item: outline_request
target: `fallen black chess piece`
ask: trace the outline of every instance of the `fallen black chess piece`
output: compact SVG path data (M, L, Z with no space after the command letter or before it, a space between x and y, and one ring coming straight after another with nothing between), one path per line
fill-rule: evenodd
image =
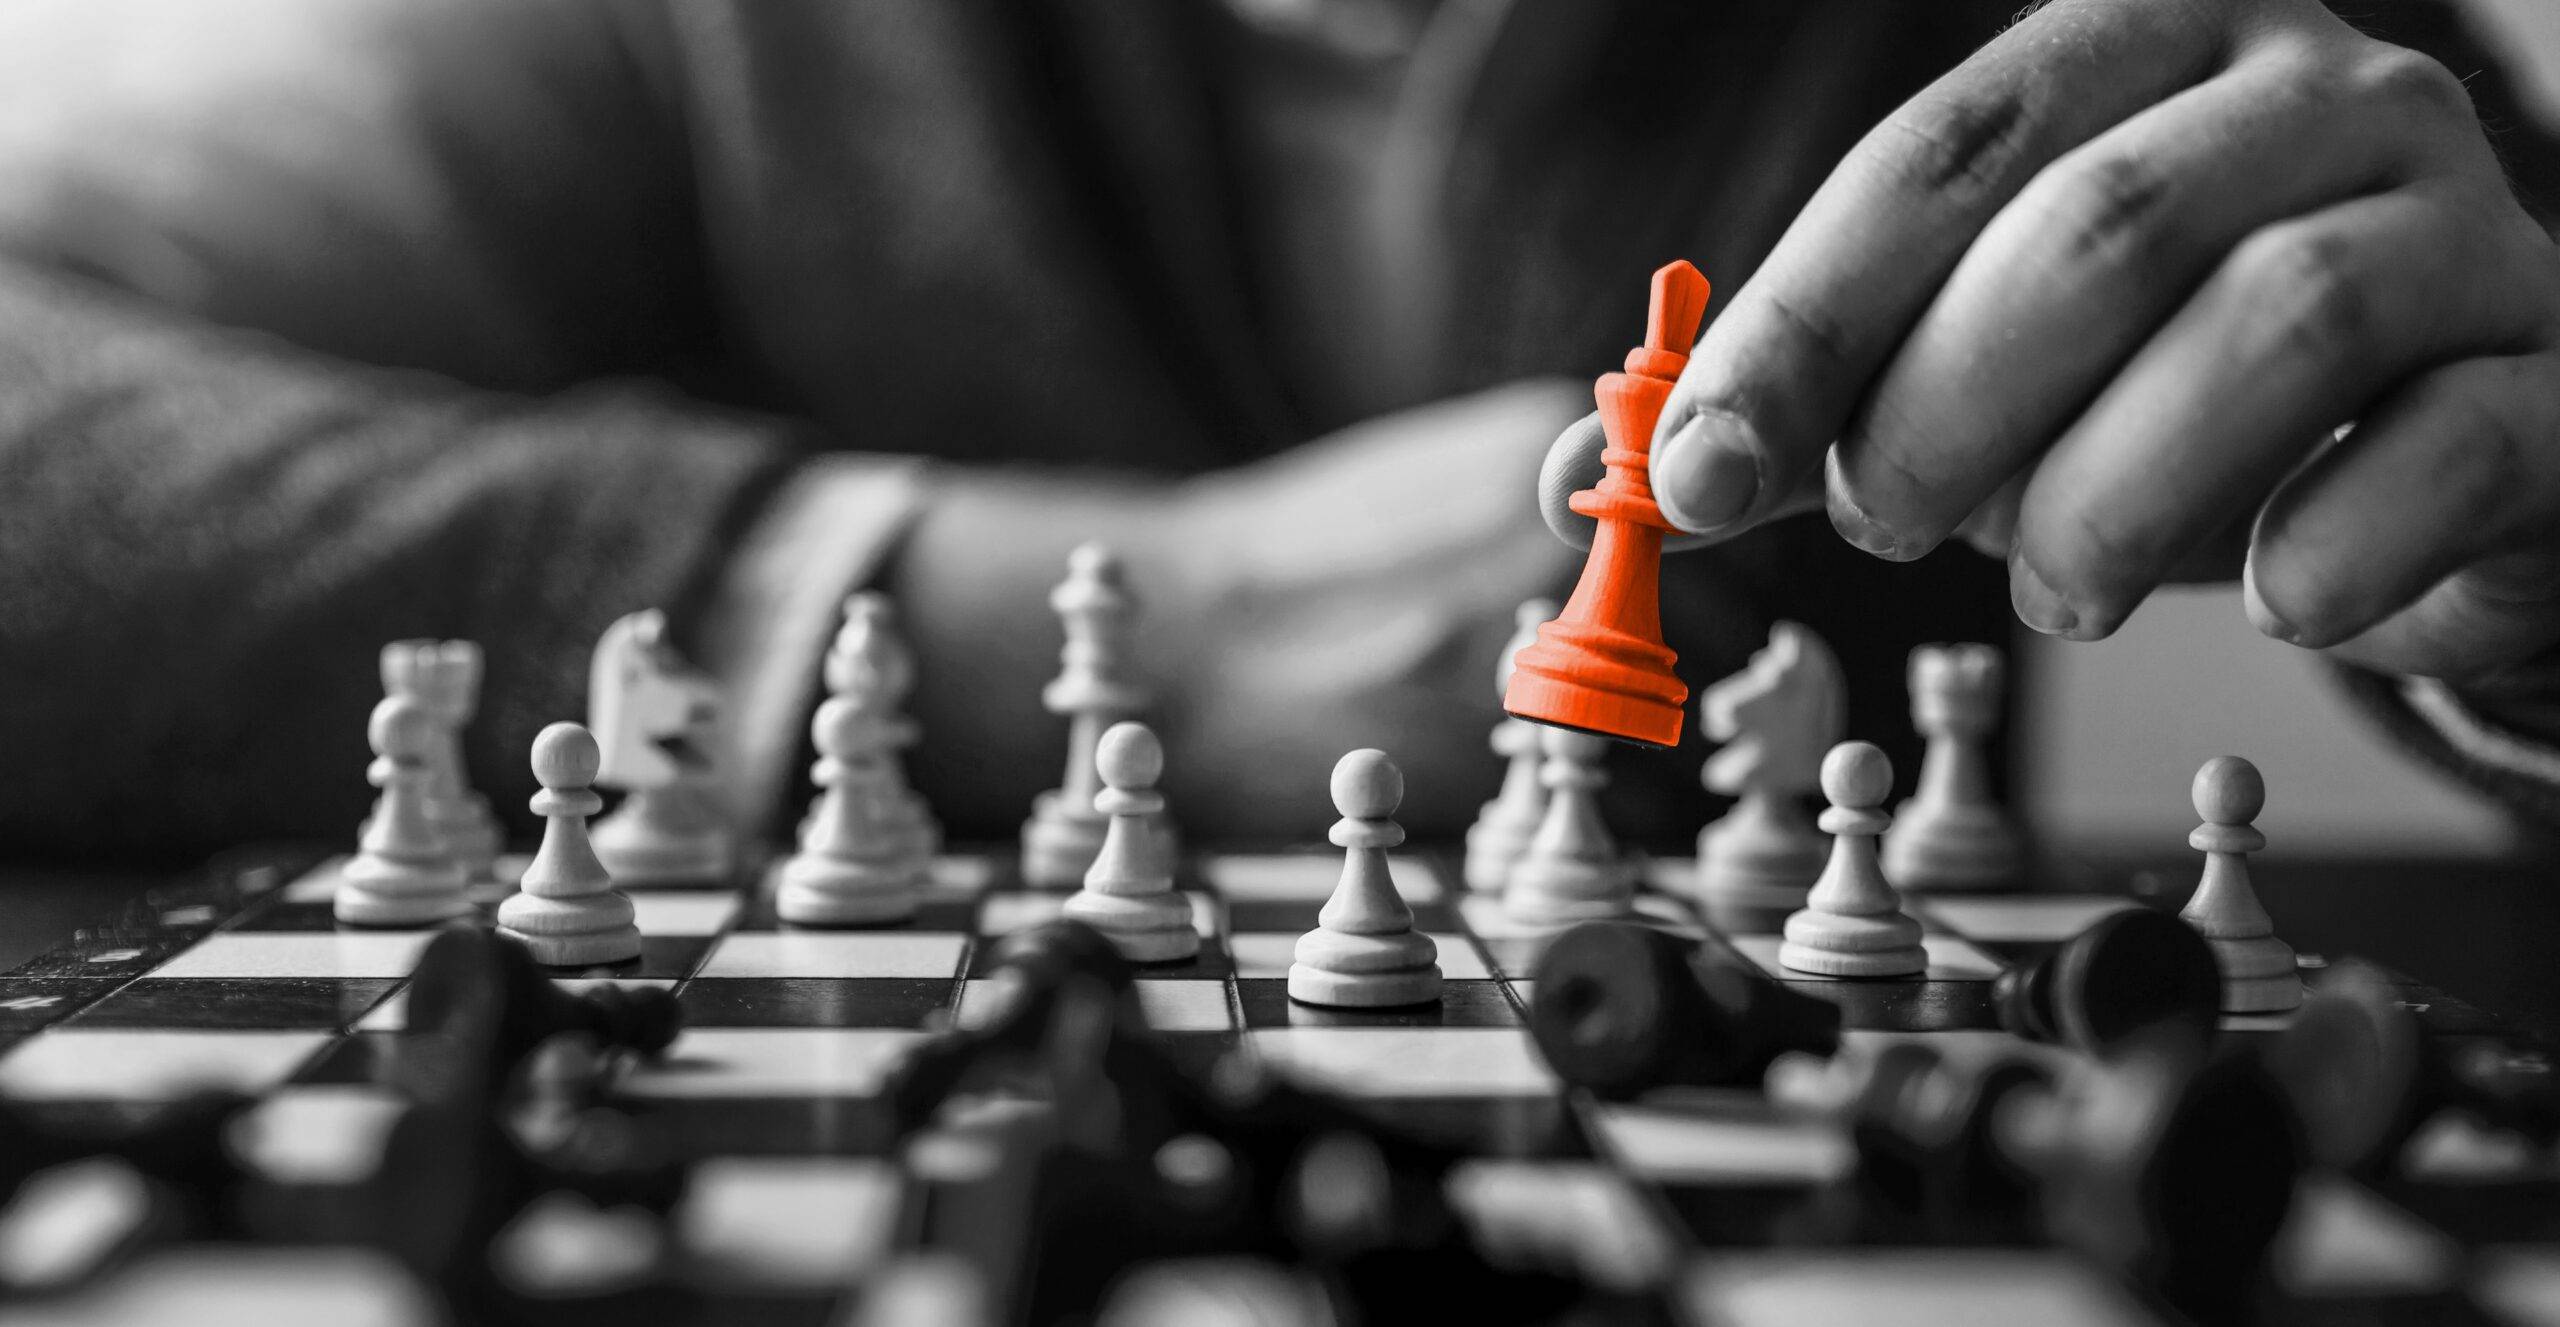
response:
M423 950L407 992L407 1024L413 1030L431 1033L455 1024L467 1007L474 1032L469 1049L483 1057L483 1081L502 1083L534 1048L555 1035L574 1032L592 1036L601 1047L654 1056L671 1044L682 1028L681 1010L671 993L659 987L605 983L575 993L556 985L522 945L482 926L455 926L440 930Z
M2049 956L2005 971L1994 985L1993 1000L2005 1030L2036 1040L2062 1043L2092 1054L2106 1055L2136 1038L2169 1029L2200 1044L2211 1042L2219 1026L2222 986L2214 954L2202 936L2178 917L2145 908L2111 913L2088 926Z
M2515 1131L2541 1147L2560 1142L2560 1088L2550 1056L2541 1049L2494 1037L2457 1038L2429 1035L2390 977L2368 964L2348 960L2335 965L2267 1053L2270 1068L2287 1089L2304 1121L2312 1159L2326 1166L2368 1177L2388 1169L2418 1126L2440 1111L2461 1110L2491 1127Z
M1827 1056L1837 1048L1841 1013L1834 1004L1772 982L1737 954L1640 925L1591 921L1566 930L1548 946L1533 971L1536 994L1528 1024L1546 1061L1564 1081L1615 1099L1659 1086L1757 1086L1772 1060L1791 1052Z

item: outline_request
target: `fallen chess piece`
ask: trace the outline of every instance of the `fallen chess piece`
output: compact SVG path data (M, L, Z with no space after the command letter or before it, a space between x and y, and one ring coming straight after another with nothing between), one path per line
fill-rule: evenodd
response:
M414 1033L468 1035L491 1079L503 1080L536 1046L556 1035L574 1032L593 1037L601 1047L654 1056L669 1047L682 1028L682 1010L669 990L653 986L602 983L576 993L556 985L520 943L479 928L453 927L441 931L425 946L407 993L407 1026Z
M2267 1053L2269 1068L2286 1088L2305 1124L2305 1140L2313 1161L2368 1178L2388 1170L2419 1126L2440 1111L2458 1110L2493 1128L2508 1130L2545 1149L2560 1141L2560 1089L2548 1054L2489 1037L2453 1042L2428 1035L2391 978L2370 965L2350 960L2335 965Z
M1771 981L1737 955L1634 923L1586 923L1565 932L1544 950L1534 970L1530 1029L1545 1060L1564 1081L1613 1099L1664 1086L1738 1086L1758 1083L1774 1059L1791 1052L1828 1056L1838 1047L1839 1007Z
M2165 914L2138 908L2105 915L2049 955L2005 971L1994 984L1992 998L2005 1030L2031 1039L2064 1044L2102 1056L2140 1036L2168 1028L2206 1045L2217 1034L2223 987L2213 951L2186 923Z
M1964 1242L2021 1238L2034 1226L2034 1194L2029 1175L1996 1144L1995 1122L2014 1094L2050 1092L2053 1076L2041 1065L2009 1056L1966 1067L1948 1063L1935 1048L1901 1041L1867 1055L1844 1055L1825 1060L1798 1052L1773 1061L1765 1082L1772 1103L1791 1114L1829 1120L1846 1131L1860 1162L1850 1176L1855 1201L1835 1205L1835 1214L1854 1228L1831 1233L1855 1239L1893 1238L1895 1223L1930 1239Z

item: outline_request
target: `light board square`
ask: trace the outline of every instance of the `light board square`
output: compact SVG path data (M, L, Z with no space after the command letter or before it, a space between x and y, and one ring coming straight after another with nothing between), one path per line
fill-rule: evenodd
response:
M1146 1027L1161 1031L1228 1031L1236 1025L1226 982L1222 980L1173 979L1140 981L1133 984Z
M776 933L733 933L720 939L696 975L701 978L746 977L952 977L958 972L968 937L956 932L836 932L792 931Z
M2301 1298L2371 1298L2389 1295L2423 1295L2451 1287L2463 1262L2464 1250L2450 1237L2361 1184L2335 1176L2315 1175L2304 1178L2269 1259L2278 1282L2288 1293Z
M249 1169L280 1184L351 1185L367 1179L378 1169L390 1131L409 1107L405 1097L387 1088L364 1084L290 1084L276 1090L251 1108L229 1134L231 1144Z
M1939 894L1907 900L1913 912L1967 938L1990 943L2057 943L2070 939L2096 921L2113 913L2137 909L2140 905L2124 897L2081 894L1990 894L1974 896Z
M225 932L212 934L153 971L152 976L166 978L400 978L410 975L433 930L391 931L267 932Z
M1556 1078L1540 1058L1527 1032L1514 1029L1446 1028L1289 1028L1256 1029L1247 1034L1250 1046L1279 1072L1310 1084L1364 1097L1546 1096L1558 1090Z
M699 1028L686 1031L663 1058L639 1063L620 1083L621 1093L638 1098L702 1098L794 1096L867 1096L876 1092L888 1067L909 1047L929 1033L894 1029Z
M718 934L730 921L739 907L740 895L733 890L630 890L638 927L644 936L705 936Z
M1727 1253L1698 1260L1683 1285L1683 1297L1697 1319L1727 1327L1982 1327L2152 1327L2160 1322L2094 1269L2064 1254L2031 1250L1860 1248L1824 1251Z
M132 1265L35 1306L13 1306L10 1321L25 1324L114 1324L118 1327L255 1327L260 1324L329 1324L333 1327L435 1327L447 1320L436 1295L388 1255L343 1245L263 1246L225 1243L174 1246L146 1251Z
M1634 1174L1657 1183L1709 1186L1816 1185L1844 1176L1857 1163L1854 1148L1841 1129L1822 1121L1789 1119L1774 1114L1755 1091L1687 1093L1663 1103L1597 1105L1593 1117L1607 1149Z
M882 1263L896 1234L903 1188L894 1164L875 1158L810 1156L802 1157L709 1157L696 1166L674 1221L687 1266L717 1282L745 1287L828 1287L860 1279Z
M282 1082L333 1039L331 1032L299 1031L67 1029L39 1033L0 1058L0 1095L44 1099L166 1100L209 1088L261 1093Z

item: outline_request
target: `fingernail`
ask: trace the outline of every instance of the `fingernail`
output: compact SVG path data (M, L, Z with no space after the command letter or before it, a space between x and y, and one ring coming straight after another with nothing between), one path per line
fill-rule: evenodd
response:
M2243 582L2244 611L2254 627L2262 634L2287 644L2301 644L2301 632L2296 626L2274 611L2265 601L2258 588L2253 566L2244 571Z
M2022 622L2040 633L2057 636L2069 636L2078 629L2079 615L2023 559L2012 559L2011 564L2011 590L2014 610Z
M1900 561L1909 559L1902 553L1900 542L1893 533L1875 521L1835 484L1831 487L1827 509L1836 532L1853 545L1874 556Z
M1709 416L1702 415L1691 418L1657 448L1650 470L1658 506L1675 525L1692 532L1708 532L1732 522L1749 510L1758 494L1760 481L1758 463L1746 446L1734 438L1720 437Z

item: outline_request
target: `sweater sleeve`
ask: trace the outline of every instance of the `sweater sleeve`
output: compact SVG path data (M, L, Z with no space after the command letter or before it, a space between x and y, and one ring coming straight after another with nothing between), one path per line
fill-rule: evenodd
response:
M473 637L489 651L484 701L469 754L472 776L505 813L522 816L527 741L545 721L583 716L584 656L612 618L654 604L696 621L721 597L730 554L817 442L788 422L709 406L681 390L706 341L679 128L650 88L645 10L551 0L66 0L31 0L0 15L0 663L0 848L10 855L172 860L267 836L346 837L366 805L364 715L379 693L376 650L403 635Z

